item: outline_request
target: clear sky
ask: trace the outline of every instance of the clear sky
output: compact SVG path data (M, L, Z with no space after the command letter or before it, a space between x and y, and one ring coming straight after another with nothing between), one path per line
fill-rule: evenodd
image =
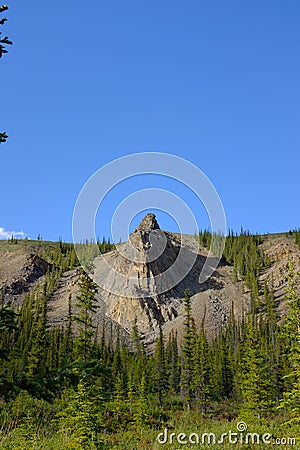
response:
M0 187L1 193L0 236L5 237L8 231L22 231L33 239L40 233L44 239L70 241L72 234L72 215L76 199L83 185L94 172L112 160L136 152L167 152L187 159L199 167L212 181L224 205L228 227L238 231L241 226L253 232L277 232L300 226L299 189L300 131L300 0L267 0L235 1L213 0L165 1L121 0L80 2L68 0L56 3L47 0L19 2L7 1L10 10L5 14L8 20L1 30L15 43L0 61L1 100L0 131L6 131L10 137L7 143L0 145L1 169ZM120 201L135 190L148 186L160 187L159 179L148 176L124 183L106 199L107 207L102 214L97 232L100 236L109 234L111 216ZM183 197L197 216L199 227L207 226L207 220L193 196ZM182 189L164 179L160 186L182 196ZM163 227L177 227L162 214Z

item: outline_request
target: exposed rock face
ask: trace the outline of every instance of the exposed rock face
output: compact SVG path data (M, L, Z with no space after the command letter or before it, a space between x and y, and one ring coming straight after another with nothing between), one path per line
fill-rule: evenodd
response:
M158 233L152 233L156 230L160 230L158 223L154 214L150 213L145 216L138 227L134 231L129 237L129 241L136 250L143 253L138 259L147 261L149 257L148 253L152 246L151 239L151 233L152 235L152 239L158 238L161 235Z
M48 302L47 307L47 318L49 327L53 326L62 325L67 326L69 309L69 300L70 300L73 313L75 313L76 309L77 297L80 293L79 283L80 275L80 269L74 269L63 273L57 287ZM98 328L99 338L102 334L103 327L105 331L105 336L107 343L111 342L116 342L118 336L125 344L130 346L130 333L126 332L119 324L106 315L106 308L100 296L96 293L96 298L98 302L97 310L93 318L94 325ZM77 331L77 326L74 321L73 330Z
M189 289L191 295L192 313L198 328L203 320L208 337L215 335L227 323L232 311L236 319L241 318L250 305L250 294L248 290L243 290L240 282L234 282L233 267L220 263L211 278L199 285L199 276L208 253L206 249L199 247L194 237L165 232L160 229L154 215L147 215L130 236L128 242L117 246L117 250L96 258L93 277L98 277L99 291L97 298L99 307L94 319L100 334L104 325L106 336L123 336L125 341L129 341L133 322L136 317L138 326L145 335L145 342L151 344L157 336L160 322L166 337L172 329L178 331L179 342L182 338L184 329L183 323L184 313L183 298L185 289ZM14 245L0 241L0 301L5 303L12 299L15 305L20 305L26 292L31 290L39 283L43 282L47 270L51 270L51 265L38 254L46 255L49 248L55 248L53 243L32 243L24 241ZM288 304L285 294L287 286L287 264L289 259L295 260L295 272L300 271L300 250L295 244L293 235L289 239L285 234L264 236L262 247L271 260L271 266L259 273L259 280L262 291L264 282L273 289L279 316L283 316L287 310ZM47 314L49 326L62 324L67 320L69 296L74 309L79 291L79 270L75 269L63 274L47 306ZM194 262L185 275L183 269ZM40 252L40 244L44 247L44 251ZM168 276L163 275L170 269Z
M38 255L31 253L7 253L9 252L0 255L0 294L2 302L6 303L13 300L16 305L22 302L24 294L29 291L34 284L46 274L47 270L51 270L51 264L50 264Z
M163 232L160 228L154 214L147 214L137 228L130 234L128 242L117 246L117 250L99 257L94 260L93 278L100 287L99 293L106 307L107 315L126 329L130 330L135 319L141 331L146 334L155 336L160 324L167 328L172 325L176 327L182 322L184 313L183 304L184 291L188 289L191 295L196 315L196 322L200 322L204 316L213 333L222 326L226 324L232 307L232 297L216 295L215 291L221 290L225 283L230 284L233 290L238 291L228 273L219 268L214 276L204 283L199 284L199 276L207 256L207 251L199 247L195 239L191 236L184 236L168 232ZM238 292L240 302L235 305L235 311L237 318L249 302L249 297Z
M288 260L293 261L295 265L295 273L300 273L300 251L297 245L296 245L293 237L279 236L275 237L271 235L266 237L262 246L264 251L271 261L271 266L261 272L259 278L262 287L266 281L269 290L273 290L275 303L278 308L279 315L282 316L287 312L288 304L286 297L286 292L288 285ZM300 293L300 278L298 278L298 283L299 291Z
M149 233L156 229L160 229L158 222L157 222L155 214L151 213L149 213L143 218L140 224L134 231L134 233L138 232L139 231L142 233Z

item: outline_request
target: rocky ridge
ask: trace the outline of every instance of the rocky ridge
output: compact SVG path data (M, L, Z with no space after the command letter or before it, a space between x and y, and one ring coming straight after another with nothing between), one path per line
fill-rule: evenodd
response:
M0 254L0 298L3 304L4 303L12 302L17 306L21 304L25 293L31 290L35 285L43 279L48 270L51 271L52 265L38 255L30 252L7 252L7 251Z
M99 307L94 322L100 328L104 325L107 330L119 330L121 334L129 339L133 322L137 319L137 324L147 343L152 343L157 335L159 323L167 336L172 329L177 331L180 340L183 332L183 304L184 290L189 288L192 298L192 312L198 327L203 320L208 336L213 336L226 324L232 310L237 318L241 317L250 306L250 292L243 290L240 282L234 282L232 267L221 262L210 279L200 285L197 281L208 252L197 244L193 236L185 236L161 231L154 215L148 215L129 237L128 242L120 245L118 249L97 258L94 262L94 276L101 276L101 282L97 299ZM37 284L42 282L47 271L53 269L46 257L41 257L33 244L20 242L15 247L3 241L0 244L0 297L2 304L12 300L15 305L21 305L25 293L32 290ZM285 294L287 283L287 264L289 259L294 260L296 271L300 271L300 252L292 237L282 234L264 236L262 247L271 260L271 265L259 274L260 286L266 283L269 288L273 286L276 305L280 316L284 315L287 309ZM74 306L78 292L79 270L75 269L64 273L48 304L48 318L49 326L61 324L67 320L69 296ZM174 265L181 250L184 262L194 258L194 263L189 273L170 289L164 290L164 286L159 279L160 273L164 272ZM105 281L115 289L112 293L106 290ZM111 276L115 273L122 273L121 281ZM153 254L155 248L164 249L159 255ZM42 243L46 247L54 243Z
M241 317L245 310L249 309L250 301L249 293L243 294L238 284L233 282L232 272L230 268L221 263L211 278L200 284L199 277L208 253L206 249L199 247L193 236L183 236L173 233L160 230L154 214L148 214L130 236L128 242L121 245L114 251L94 259L94 265L93 278L101 287L99 292L106 309L106 314L122 326L125 330L130 330L135 319L140 329L150 340L156 336L160 324L166 331L182 328L184 310L183 301L185 291L187 288L192 296L193 315L198 326L203 319L209 335L215 334L227 322L232 309L237 318ZM182 269L190 265L190 269L186 273ZM170 276L163 280L164 275L169 271Z

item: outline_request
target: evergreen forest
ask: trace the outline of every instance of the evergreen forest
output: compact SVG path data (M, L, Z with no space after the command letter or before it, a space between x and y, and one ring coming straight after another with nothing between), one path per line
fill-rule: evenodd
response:
M244 424L253 434L240 433L247 439L234 448L256 448L258 434L269 433L273 441L277 439L277 448L300 445L300 302L297 285L299 275L291 258L288 263L286 298L290 305L284 321L279 319L272 289L259 284L257 274L271 263L260 248L263 237L242 231L238 236L230 232L227 238L223 256L224 262L232 266L235 280L240 282L251 291L252 307L239 322L232 313L227 326L213 339L208 339L204 325L197 329L191 310L191 297L187 289L184 300L184 336L180 344L174 330L166 337L161 328L153 350L145 346L136 321L132 326L131 345L127 345L120 336L106 336L106 327L96 327L92 320L97 308L96 295L98 287L79 266L73 245L61 242L41 246L41 256L52 264L43 281L26 294L21 307L15 308L10 304L1 305L0 315L0 449L56 449L60 448L87 449L129 449L188 448L212 446L210 432L220 436ZM68 316L64 326L47 326L47 303L65 271L76 268L80 271L79 294L76 299L76 310L69 304ZM210 247L211 235L207 230L198 235L200 245ZM102 253L112 250L114 245L104 240L98 245ZM226 439L224 444L213 443L215 448L233 448ZM12 239L6 244L12 247L22 245L22 241ZM299 244L299 232L294 231L291 236ZM265 448L261 441L258 448Z

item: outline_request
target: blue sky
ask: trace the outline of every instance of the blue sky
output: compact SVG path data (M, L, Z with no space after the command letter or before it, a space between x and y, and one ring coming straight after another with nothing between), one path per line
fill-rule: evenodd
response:
M95 171L112 160L136 152L167 152L187 159L200 168L214 184L224 205L228 227L238 231L241 226L253 232L277 232L300 226L299 189L300 107L300 4L298 0L211 1L193 0L187 1L92 1L84 3L68 0L55 4L46 0L39 2L29 0L25 2L8 2L7 22L1 31L15 42L0 62L1 97L0 128L7 131L10 137L7 143L0 146L1 166L1 193L0 237L7 231L22 231L34 239L40 233L44 239L71 241L73 208L82 186ZM100 236L109 234L111 217L117 204L135 190L150 186L160 187L158 179L137 177L134 182L124 183L112 192L97 226L97 232ZM200 228L208 225L206 213L196 199L167 179L160 186L183 197L195 214ZM177 228L175 223L164 214L159 214L163 227Z

